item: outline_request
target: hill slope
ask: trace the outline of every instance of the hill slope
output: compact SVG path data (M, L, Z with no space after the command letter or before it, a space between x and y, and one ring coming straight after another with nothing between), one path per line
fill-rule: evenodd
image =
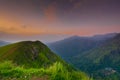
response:
M77 61L78 63L76 64L84 64L84 66L80 65L83 67L85 67L85 64L88 65L88 63L93 64L95 64L91 66L91 68L94 66L94 69L99 70L97 69L102 69L108 67L110 67L116 69L119 73L120 71L120 66L119 68L120 64L120 34L116 35L115 37L104 42L104 44L98 47L86 52L82 55L80 55L73 58L77 58L76 62ZM90 70L87 71L91 71L90 66L89 68L88 66L86 69L90 69Z
M85 39L84 37L83 42L80 38L78 39L77 37L77 41L74 37L74 39L67 39L69 40L64 43L65 44L61 43L63 44L57 43L50 46L50 47L56 50L56 52L58 51L58 55L60 52L59 51L63 49L60 49L63 47L64 48L64 54L60 54L61 55L65 58L65 60L69 61L71 63L77 68L82 70L88 73L94 77L95 79L100 80L111 80L109 79L115 80L119 80L120 78L120 66L119 68L120 64L120 35L119 33L115 35L113 35L109 34L111 35L99 36L95 36L91 38L87 38ZM74 50L72 51L76 50L78 51L77 54L75 53L72 55L68 53L65 53L66 50L70 50L68 51ZM70 57L68 59L68 57L64 57L65 56L66 56L66 55ZM67 44L67 49L66 47ZM88 46L89 44L89 48ZM75 44L77 45L74 45ZM74 49L75 48L77 49Z
M3 80L14 80L12 79L19 80L75 80L73 79L80 80L90 80L90 78L84 73L80 71L77 71L72 67L63 61L62 59L52 52L51 51L48 47L39 41L31 42L33 41L22 41L24 42L20 42L12 44L11 44L1 47L0 48L0 79Z
M44 67L54 63L54 62L58 61L63 63L63 61L59 58L61 57L59 57L52 52L51 51L47 46L42 43L38 41L33 42L29 41L22 41L24 42L20 42L13 44L11 44L6 46L0 47L0 61L6 60L10 60L19 65L23 65L29 67Z
M112 79L113 80L119 80L120 78L120 34L116 35L115 37L108 40L104 42L105 43L100 46L96 48L92 49L91 50L86 52L82 55L77 56L71 59L75 60L72 62L76 62L75 64L73 63L75 66L91 74L91 73L93 74L95 78L99 79L98 76L101 76L103 80L105 79L106 80Z

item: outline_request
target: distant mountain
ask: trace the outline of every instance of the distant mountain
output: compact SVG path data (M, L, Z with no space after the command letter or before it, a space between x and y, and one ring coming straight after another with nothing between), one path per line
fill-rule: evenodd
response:
M0 46L3 46L9 44L9 42L1 41L0 39Z
M96 35L91 38L98 40L106 40L114 37L119 33L107 33L109 34L97 35Z
M84 37L74 36L64 40L49 44L49 47L67 61L76 67L76 68L81 69L86 72L96 78L94 79L101 80L110 80L110 77L113 80L119 80L120 74L120 41L120 34L118 33L114 33L112 34L98 35L91 37Z
M90 51L89 50L99 46L107 39L114 37L117 33L111 33L109 34L102 35L98 35L91 37L85 37L73 36L69 38L63 40L48 44L49 48L50 48L59 55L66 60L69 61L69 57L77 56L77 55L81 54L86 51Z
M102 76L103 79L107 73L108 75L109 73L108 77L109 75L112 76L111 74L114 72L116 74L117 72L117 76L113 75L116 76L112 79L112 77L110 78L113 80L119 80L120 78L120 34L117 34L116 36L112 38L105 41L104 44L103 44L100 46L85 52L83 53L85 54L80 55L80 54L75 57L71 58L71 59L75 61L71 62L78 68L80 68L84 71L88 72L89 73L93 73L93 74L98 76L98 74ZM107 69L109 71L106 71L106 67Z

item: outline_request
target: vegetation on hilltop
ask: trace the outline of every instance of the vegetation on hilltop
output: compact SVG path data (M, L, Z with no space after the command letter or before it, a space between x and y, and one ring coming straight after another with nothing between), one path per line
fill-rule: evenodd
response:
M90 80L90 79L85 73L76 70L64 61L58 56L51 51L48 47L39 41L31 42L33 41L22 41L24 42L20 42L12 44L11 44L1 47L0 48L0 79L5 80L76 80Z
M54 64L47 68L25 68L22 66L18 66L15 64L14 64L10 61L3 61L5 62L1 62L0 65L0 79L3 80L93 80L91 79L84 73L79 71L75 71L73 70L69 71L63 64L59 62L55 62Z

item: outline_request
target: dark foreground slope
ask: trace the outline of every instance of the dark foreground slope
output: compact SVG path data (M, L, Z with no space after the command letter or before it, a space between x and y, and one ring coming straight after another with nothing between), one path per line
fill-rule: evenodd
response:
M89 80L90 78L84 73L80 71L77 71L74 69L72 67L62 60L62 59L52 52L51 51L48 47L39 41L31 42L33 41L22 41L24 42L20 42L8 45L1 47L0 48L0 80L75 80L73 79L80 80Z

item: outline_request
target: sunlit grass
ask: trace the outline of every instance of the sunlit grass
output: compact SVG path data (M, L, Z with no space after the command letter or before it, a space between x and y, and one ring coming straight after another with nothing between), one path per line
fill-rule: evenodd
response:
M17 66L10 61L7 61L0 63L0 80L34 80L33 77L41 78L42 77L46 77L47 75L47 80L90 80L90 78L85 74L83 72L77 71L72 70L70 71L59 62L54 63L53 65L48 68L38 68L40 69L34 68L25 68L21 66Z

